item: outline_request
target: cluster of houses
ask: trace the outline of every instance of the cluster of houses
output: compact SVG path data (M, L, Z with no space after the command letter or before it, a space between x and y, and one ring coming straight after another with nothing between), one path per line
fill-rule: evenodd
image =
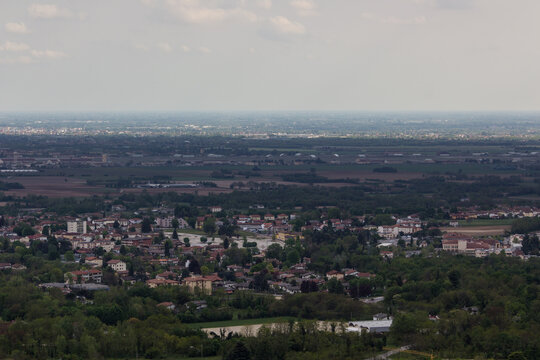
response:
M535 217L540 216L540 209L535 207L523 206L500 206L495 209L489 210L483 210L476 207L472 207L460 210L456 212L450 213L450 219L455 220L491 219L503 219L512 218Z
M523 259L527 258L521 248L521 241L523 240L523 236L515 235L507 237L502 240L489 237L476 238L458 233L445 233L442 237L442 250L445 251L478 257L485 257L491 254L499 254L503 251L506 255L519 257Z
M83 269L66 273L64 277L65 284L102 284L104 269L110 269L121 282L133 283L143 280L149 287L185 285L190 291L211 294L213 290L220 288L227 293L251 288L256 272L250 267L264 261L271 261L274 266L269 283L270 290L278 294L301 292L301 283L309 281L312 287L319 288L327 281L335 279L343 283L347 291L348 280L354 278L373 279L376 275L353 269L346 269L320 274L310 270L310 259L304 258L300 263L284 268L279 260L266 258L265 248L255 250L252 264L227 266L227 271L234 274L233 280L222 279L215 273L189 272L189 260L195 258L204 259L205 263L219 263L226 258L226 246L220 241L191 244L183 236L182 229L192 228L187 219L174 217L172 208L143 209L131 216L125 216L126 210L122 205L113 205L112 213L106 216L99 213L85 214L80 218L58 217L41 209L16 217L2 217L0 236L24 246L30 246L33 241L48 242L48 236L55 236L58 241L69 242L74 254L74 261L80 263ZM426 223L415 215L401 218L393 217L393 225L366 225L365 217L341 218L329 219L326 213L318 220L306 221L298 233L293 231L298 215L281 213L261 213L233 215L221 221L214 216L219 213L223 214L221 206L207 208L207 215L195 218L195 229L203 229L207 219L212 218L217 228L226 222L236 225L240 230L266 234L271 241L282 244L288 239L303 239L302 231L322 231L326 229L357 231L369 231L379 239L380 255L389 259L393 258L398 240L409 239L419 247L426 245L414 238L414 234L426 228ZM522 235L513 235L505 238L473 237L456 232L442 234L442 251L482 257L503 252L508 255L527 258L521 250ZM514 207L485 213L473 208L450 215L455 219L479 217L512 216L516 217L540 215L540 210L533 208ZM129 267L125 257L135 255L126 252L126 248L137 248L137 255L142 262L162 271L158 273L135 274ZM21 223L32 224L33 234L16 232L16 226ZM139 214L152 212L154 220L149 229L144 229L144 218ZM22 270L23 264L0 264L0 269ZM419 253L417 249L406 252L410 256ZM239 248L247 245L238 243Z

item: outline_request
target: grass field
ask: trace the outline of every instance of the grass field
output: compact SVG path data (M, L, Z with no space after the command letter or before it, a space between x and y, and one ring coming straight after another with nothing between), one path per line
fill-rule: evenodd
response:
M198 356L200 357L167 357L162 359L167 360L196 360L194 359L203 360L221 360L222 358L222 356L218 356L202 357ZM141 359L145 357L142 356L138 358L133 358L133 360L137 359ZM122 358L122 360L125 360L125 358Z
M210 328L222 328L234 326L243 326L264 324L281 323L285 323L291 320L296 320L292 317L274 317L272 318L243 319L231 320L227 321L209 322L198 323L186 324L190 327L199 329Z
M187 228L189 229L179 229L178 232L179 237L182 233L185 234L191 234L195 235L208 236L204 231L196 229L191 229Z
M314 166L318 175L333 179L342 179L349 178L364 182L373 179L384 182L390 183L397 180L409 180L431 175L451 173L460 173L472 175L482 175L489 174L500 175L521 174L520 170L498 169L492 164L472 164L468 163L450 164L400 163L387 165L397 169L397 173L377 173L372 170L382 165L374 164L310 164L295 166L291 165L279 166L260 166L259 176L247 178L238 174L234 179L213 179L210 174L217 169L228 169L235 173L244 170L253 170L252 166L208 166L179 167L169 166L145 167L108 167L45 169L36 176L14 176L12 181L20 182L25 188L21 189L6 191L6 194L19 197L29 195L44 195L52 197L87 196L108 194L112 196L127 192L142 192L141 188L129 188L121 189L105 187L105 183L113 183L120 179L132 179L139 183L168 181L167 180L189 183L200 181L210 181L216 183L218 187L199 188L157 189L147 189L152 193L173 191L179 193L197 193L204 196L210 193L231 193L230 184L236 181L273 182L280 184L306 186L310 185L291 182L282 181L282 175L287 174L309 172ZM339 182L322 184L331 187L354 186L350 183Z
M122 177L138 177L151 178L155 176L168 176L177 181L188 181L211 180L210 173L215 170L221 168L231 170L252 170L251 166L216 165L208 166L176 167L157 166L153 167L109 167L54 169L46 169L37 176L49 176L78 177L86 179L100 179L104 180ZM466 174L503 173L520 173L516 170L496 169L492 164L472 164L468 163L454 164L401 163L387 165L396 168L398 172L413 173L438 173L443 174L447 172L456 173L460 171ZM262 173L272 173L284 171L289 172L299 172L308 171L314 167L321 172L329 171L336 172L372 172L374 168L380 167L380 164L306 164L308 165L260 166Z
M508 225L512 225L514 219L473 219L469 220L461 220L459 221L459 225L464 227L473 226L487 226Z
M511 226L509 225L493 225L489 226L476 226L454 227L441 227L440 229L442 232L455 233L478 237L486 236L490 236L503 235L510 230Z

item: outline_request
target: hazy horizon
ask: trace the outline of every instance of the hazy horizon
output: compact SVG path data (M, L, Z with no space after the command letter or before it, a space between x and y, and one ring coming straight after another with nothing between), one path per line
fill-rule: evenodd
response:
M388 0L371 1L367 0L149 0L84 1L55 0L4 0L0 9L0 111L351 111L459 111L540 111L540 48L538 44L540 3L536 0Z

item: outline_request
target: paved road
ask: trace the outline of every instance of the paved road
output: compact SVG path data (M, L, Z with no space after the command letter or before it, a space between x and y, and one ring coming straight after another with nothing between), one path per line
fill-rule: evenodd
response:
M391 350L387 352L376 356L365 360L384 360L390 357L391 356L403 351L408 350L409 350L411 346L410 345L406 345L396 349Z

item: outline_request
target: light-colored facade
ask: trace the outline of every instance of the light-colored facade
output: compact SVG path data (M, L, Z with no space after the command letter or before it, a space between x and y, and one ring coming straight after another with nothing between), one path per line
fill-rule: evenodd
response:
M126 263L120 260L110 260L107 264L111 269L117 272L119 272L126 271L127 269Z
M212 285L214 281L218 281L222 280L217 276L212 275L208 276L189 277L183 280L185 284L191 293L201 292L208 295L212 295Z
M78 219L74 221L68 221L67 224L67 232L70 233L86 234L87 232L87 221Z

